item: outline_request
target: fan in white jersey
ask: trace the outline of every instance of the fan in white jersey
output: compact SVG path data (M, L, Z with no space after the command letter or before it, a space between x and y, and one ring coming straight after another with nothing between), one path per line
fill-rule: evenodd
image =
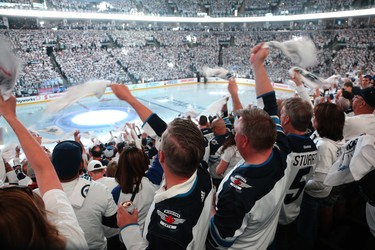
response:
M117 207L108 188L101 183L80 178L79 173L83 166L82 161L82 145L75 141L66 140L59 143L54 147L52 154L52 161L64 191L67 195L76 215L80 226L84 232L88 246L92 249L107 249L107 244L102 224L113 228L117 228L116 218Z
M283 101L282 105L280 118L283 129L287 135L290 147L292 152L287 156L287 166L290 170L290 174L288 177L288 189L281 208L279 219L279 224L276 232L275 243L277 247L284 246L293 242L293 238L296 234L294 225L291 225L299 215L302 199L307 181L312 178L317 162L317 150L315 144L311 138L305 135L311 120L313 113L311 104L299 97L293 97Z
M354 113L354 116L346 118L344 129L344 136L346 141L347 141L364 133L369 134L375 136L375 117L374 113L375 109L375 88L371 87L360 91L357 95L354 96L352 104L352 108Z
M326 102L315 105L314 112L313 125L316 130L315 132L319 135L314 141L316 144L318 151L318 159L317 164L313 178L307 182L305 189L305 193L303 197L298 224L298 231L306 245L313 249L317 234L317 228L319 224L328 228L332 226L329 223L329 217L318 217L318 209L326 209L321 205L326 203L331 193L332 187L328 186L323 183L330 169L337 158L340 148L344 144L343 133L343 129L345 121L345 115L342 109L336 104ZM328 212L326 216L330 216Z

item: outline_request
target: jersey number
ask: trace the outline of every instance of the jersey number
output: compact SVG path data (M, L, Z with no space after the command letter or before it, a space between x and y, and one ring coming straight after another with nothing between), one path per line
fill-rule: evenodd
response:
M296 176L289 189L289 190L293 190L297 189L299 190L295 193L291 194L287 194L284 200L284 204L289 204L293 202L298 199L298 198L302 192L305 186L306 182L303 178L306 175L310 172L311 166L307 167L300 169L296 175Z

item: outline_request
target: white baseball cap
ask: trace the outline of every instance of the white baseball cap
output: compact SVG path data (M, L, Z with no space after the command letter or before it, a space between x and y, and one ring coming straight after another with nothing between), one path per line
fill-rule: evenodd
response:
M91 160L88 165L88 171L90 172L95 170L106 169L107 167L108 166L103 166L101 162L97 160Z

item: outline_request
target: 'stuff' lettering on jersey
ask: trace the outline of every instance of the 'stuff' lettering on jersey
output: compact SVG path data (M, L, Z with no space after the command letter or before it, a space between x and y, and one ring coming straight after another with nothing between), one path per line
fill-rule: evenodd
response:
M308 154L296 155L294 158L292 165L295 166L300 166L315 165L317 160L317 152L312 152L314 153Z

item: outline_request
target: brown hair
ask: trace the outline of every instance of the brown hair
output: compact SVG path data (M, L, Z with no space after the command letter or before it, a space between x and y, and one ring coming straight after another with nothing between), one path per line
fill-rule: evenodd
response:
M115 160L111 160L108 164L107 166L106 175L108 177L115 177L115 176L117 169L118 164Z
M267 149L272 148L276 140L277 133L276 129L276 125L267 112L261 109L258 108L246 109L241 110L240 114L242 121L236 132L246 136L249 140L250 145L257 151L262 151Z
M314 109L314 113L316 125L315 129L316 129L320 137L324 138L328 138L334 141L343 140L343 129L345 122L345 115L342 109L337 105L333 103L324 102L316 105Z
M286 114L288 115L291 120L291 125L292 123L293 128L299 131L304 132L306 131L311 121L311 119L313 115L313 110L311 105L306 101L299 97L295 97L291 98L285 99L282 105L285 109Z
M197 169L204 156L205 148L205 143L204 136L196 125L190 120L175 118L168 126L167 130L162 135L160 150L165 153L165 162L171 172L178 176L185 177L190 177Z
M233 145L236 145L235 136L233 133L228 133L228 137L226 139L223 143L221 151L221 153L225 153L223 152L228 148Z
M0 204L0 209L1 213L0 220L0 237L2 246L6 249L66 249L66 241L64 237L60 235L56 226L49 222L47 218L47 212L45 209L43 201L39 195L32 193L31 189L27 190L27 187L20 188L16 186L7 187L0 190L1 195Z
M115 179L119 184L123 193L130 193L137 192L140 190L134 190L134 185L138 183L142 178L147 170L148 170L150 161L144 151L134 146L130 145L125 147L120 155L117 168L115 175Z

